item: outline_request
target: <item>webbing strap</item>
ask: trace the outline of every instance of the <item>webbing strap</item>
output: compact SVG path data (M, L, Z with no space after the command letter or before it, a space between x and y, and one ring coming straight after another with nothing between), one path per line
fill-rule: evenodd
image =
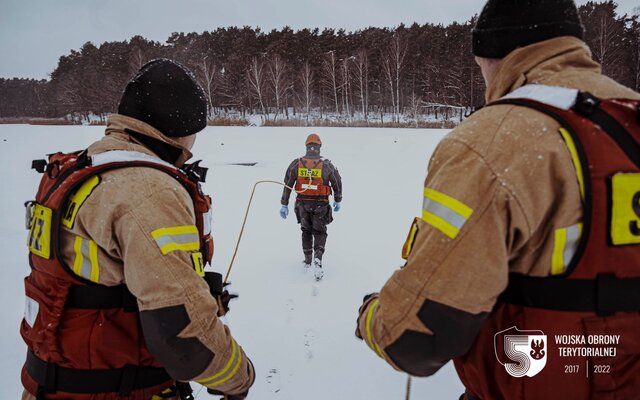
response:
M127 312L134 312L138 310L137 301L135 297L130 292L125 285L112 286L90 285L71 285L65 306L69 308L90 309L101 309L122 308Z
M557 311L572 311L595 312L599 315L610 315L616 312L629 312L640 311L640 278L618 278L611 274L599 274L596 279L560 279L544 277L533 277L510 273L508 288L500 296L499 301L511 304Z
M624 126L600 107L599 108L600 101L588 93L580 92L576 102L572 109L587 118L595 124L600 126L604 132L614 140L619 147L627 156L631 160L640 168L640 143L634 139Z
M123 368L105 369L74 369L61 367L56 364L43 361L29 351L26 358L25 368L30 377L47 393L59 392L93 394L98 393L117 393L121 396L125 397L132 391L160 385L164 383L169 383L172 379L163 368L128 365Z

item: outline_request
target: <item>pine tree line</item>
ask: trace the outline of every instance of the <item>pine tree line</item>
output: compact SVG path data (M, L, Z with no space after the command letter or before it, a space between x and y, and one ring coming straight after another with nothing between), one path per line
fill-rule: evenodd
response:
M230 27L202 33L173 33L164 44L136 36L128 41L104 43L98 47L88 42L79 49L61 57L49 80L18 79L0 79L0 117L58 117L70 114L103 115L116 111L119 98L127 81L146 61L161 57L177 60L192 70L205 92L210 105L209 116L260 114L264 120L324 118L328 115L339 118L364 120L383 117L393 121L427 115L448 119L483 103L484 85L479 68L474 63L470 47L473 19L464 23L411 25L394 28L369 28L353 32L330 29L305 29L294 31L288 27L266 33L251 27ZM617 15L615 3L611 0L601 3L589 2L579 8L586 31L585 39L591 48L595 59L602 64L604 73L635 90L640 90L640 16Z

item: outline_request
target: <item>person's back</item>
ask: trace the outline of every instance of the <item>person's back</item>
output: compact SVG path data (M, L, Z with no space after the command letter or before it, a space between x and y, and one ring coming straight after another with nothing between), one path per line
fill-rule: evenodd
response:
M302 245L305 267L310 267L313 259L316 280L320 280L323 276L322 263L327 237L327 225L333 221L332 209L329 203L329 196L334 195L333 211L338 212L341 206L342 196L342 179L337 169L330 161L320 157L320 150L322 143L318 135L312 134L307 137L305 144L307 151L305 155L292 161L285 172L284 182L285 186L281 198L281 207L280 214L283 219L287 218L289 198L293 188L296 193L295 214L302 231Z
M206 113L206 103L192 78L169 60L158 60L147 64L128 86L119 109L122 114L109 116L105 137L79 156L77 166L61 178L59 188L81 178L62 204L60 225L52 223L52 233L59 244L48 262L60 262L57 280L42 279L47 272L40 260L35 261L27 291L35 308L60 313L38 312L24 319L22 332L30 350L23 372L24 398L106 399L123 397L146 400L168 388L175 397L186 396L185 385L174 386L176 381L194 381L237 399L244 398L254 379L254 371L250 361L217 316L223 312L205 278L204 265L210 262L213 250L209 217L210 201L200 190L197 174L179 169L191 155L189 149L197 132L205 127L202 111ZM154 99L174 95L172 89L182 92L176 98L181 116L170 119L151 99L139 101L140 87L148 83ZM49 323L49 331L42 342L36 327ZM49 299L37 297L38 291L49 291ZM178 88L162 82L169 75ZM92 168L96 173L83 173Z
M635 347L633 338L619 345L617 358L562 358L554 335L581 334L618 334L632 338L640 323L638 313L620 313L605 319L592 312L554 311L505 303L505 289L521 276L546 277L567 273L581 237L584 216L580 179L574 165L577 158L555 119L534 109L515 104L501 104L483 108L467 119L441 142L430 161L422 214L406 265L391 278L379 295L367 297L359 318L359 333L373 349L396 368L420 376L431 375L452 358L459 375L468 390L467 399L501 399L596 398L599 393L607 391L628 397L629 390L639 391L640 349ZM574 35L577 16L573 2L555 1L524 5L516 1L500 3L491 0L481 14L474 36L474 51L488 81L487 103L495 102L524 86L535 85L578 89L602 98L640 99L640 95L603 76L585 44ZM519 13L536 15L541 10L553 10L570 21L546 26L550 36L537 41L535 28L523 28L533 41L502 52L495 47L517 36L518 26L511 33L486 25L496 21L518 22L501 14L501 6L514 5ZM604 375L585 370L595 363L610 364L611 373ZM538 359L546 359L546 368L541 360L527 377L514 378ZM580 372L565 372L564 366L580 364ZM606 248L606 237L597 237L601 245ZM604 270L609 266L601 264L591 268ZM502 35L502 41L492 35Z

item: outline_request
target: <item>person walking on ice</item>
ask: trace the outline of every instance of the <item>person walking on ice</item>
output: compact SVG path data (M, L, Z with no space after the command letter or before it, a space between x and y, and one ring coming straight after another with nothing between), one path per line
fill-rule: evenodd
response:
M314 275L317 282L323 278L322 259L325 249L327 234L327 225L333 221L332 208L329 202L329 196L333 194L333 211L340 212L342 197L342 180L337 168L328 159L324 159L320 156L321 140L317 134L310 134L305 141L306 149L305 156L293 160L286 171L284 181L286 185L282 193L280 215L283 219L287 218L289 211L288 206L292 187L297 193L295 207L295 214L302 231L302 247L304 255L304 266L308 268L314 265Z

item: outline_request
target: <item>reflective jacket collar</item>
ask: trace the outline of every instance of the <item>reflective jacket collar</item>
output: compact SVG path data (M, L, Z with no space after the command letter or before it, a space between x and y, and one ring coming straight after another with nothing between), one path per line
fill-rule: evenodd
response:
M591 52L586 44L577 38L565 36L551 39L520 48L515 50L503 59L499 66L494 79L486 93L486 102L489 103L526 84L537 83L542 83L548 76L564 70L575 69L600 73L600 65L591 59Z
M115 133L124 134L130 136L132 140L139 144L144 145L135 135L128 135L127 130L133 131L142 136L145 136L180 150L180 154L176 160L169 160L178 167L182 167L186 161L192 157L192 153L172 139L164 135L152 126L136 119L126 116L117 114L113 114L108 117L105 134L110 135Z

